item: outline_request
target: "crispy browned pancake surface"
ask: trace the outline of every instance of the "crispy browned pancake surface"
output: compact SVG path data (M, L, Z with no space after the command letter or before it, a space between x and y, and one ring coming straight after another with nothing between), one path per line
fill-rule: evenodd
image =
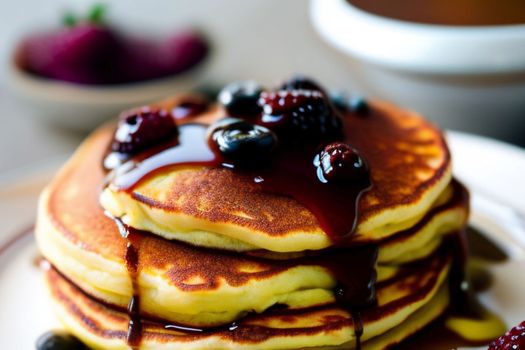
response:
M362 241L379 239L373 231L379 227L395 223L396 219L410 219L425 212L450 180L450 155L443 136L439 130L416 114L384 102L373 102L372 112L364 117L348 113L344 116L346 140L360 151L369 164L373 186L360 200L357 233L354 239ZM249 177L245 177L224 168L180 168L174 169L170 168L151 174L152 179L162 179L161 184L140 186L130 194L133 200L153 208L159 209L173 216L190 217L196 220L195 229L204 230L205 222L220 225L229 225L242 228L244 233L237 235L246 235L247 230L269 238L279 238L292 233L318 233L323 231L314 215L294 199L264 192ZM210 111L190 121L195 122L208 122L224 116L224 111L213 107ZM177 231L166 222L159 222L161 226ZM168 109L177 99L166 101L164 105ZM321 249L324 245L320 242L318 247L313 249ZM172 172L176 172L176 176L168 176ZM253 243L248 238L243 241Z

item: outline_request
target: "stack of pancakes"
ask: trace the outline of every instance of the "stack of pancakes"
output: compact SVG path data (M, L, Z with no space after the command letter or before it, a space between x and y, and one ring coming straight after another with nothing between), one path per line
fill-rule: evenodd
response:
M351 133L352 143L368 161L373 187L360 198L356 232L349 238L357 253L361 247L376 247L375 273L369 282L375 289L376 302L355 313L338 304L334 292L339 283L332 271L315 258L317 254L329 254L332 241L311 211L293 198L265 192L233 171L222 168L186 166L153 173L131 191L123 191L107 183L102 163L114 132L114 126L102 127L86 141L42 194L36 231L39 247L52 266L47 273L48 286L59 317L67 329L92 347L99 349L349 349L360 345L364 349L384 349L410 336L441 315L450 303L449 278L454 259L452 237L464 227L468 213L468 193L451 175L450 155L441 132L414 113L383 102L370 102L373 113L364 118L354 118ZM222 108L212 107L191 122L208 122L225 116ZM367 267L358 262L345 268L349 275ZM177 104L181 98L174 98L160 105L166 108ZM126 311L132 299L135 303L132 311ZM122 228L131 235L122 238Z

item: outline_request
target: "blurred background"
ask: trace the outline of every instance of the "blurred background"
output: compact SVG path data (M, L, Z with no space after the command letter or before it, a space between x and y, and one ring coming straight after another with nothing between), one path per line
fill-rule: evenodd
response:
M524 73L514 66L509 72L505 70L505 58L498 57L498 74L486 70L465 72L440 71L435 72L426 68L421 71L413 71L401 65L372 59L366 46L371 43L377 47L386 47L380 32L362 31L357 27L347 27L355 14L319 5L320 1L290 0L157 0L153 1L107 0L107 20L130 33L152 36L158 36L189 26L201 30L210 42L211 50L203 71L194 77L193 86L213 85L218 86L234 80L254 79L267 86L273 86L293 74L300 73L312 76L328 88L366 96L385 98L422 112L445 128L458 129L490 136L525 146L525 98L523 85ZM72 152L93 124L79 128L71 127L71 123L50 122L41 115L54 110L58 116L61 107L54 96L42 96L43 91L50 94L53 88L34 84L28 77L13 76L13 50L23 37L36 31L57 27L65 10L85 12L94 2L82 0L23 0L11 1L3 0L0 15L0 107L0 173L39 162ZM437 58L429 47L422 51L416 37L411 39L415 46L414 52L404 38L399 37L399 46L389 46L390 52L373 51L378 55L393 57L400 52L406 54L401 59L426 59L425 55ZM70 121L76 122L74 118L90 119L89 113L102 113L97 108L106 101L90 101L92 105L79 103L68 107ZM374 24L377 19L366 15L355 21L369 20L373 28L400 24L385 22ZM161 90L164 95L178 91L185 85L174 80L172 88ZM487 102L487 96L493 96L494 102L471 110L470 106ZM403 25L389 31L402 35ZM65 96L74 90L66 85L62 90ZM326 0L338 6L345 6L343 1ZM492 33L482 33L497 41L499 37ZM447 48L441 43L439 54L447 53ZM441 32L428 32L426 37L439 36ZM421 92L431 84L433 89L425 95ZM36 96L41 104L28 102ZM416 33L419 27L408 29L410 33ZM463 29L451 27L454 34ZM512 115L506 116L506 109L512 109ZM524 49L516 48L517 56ZM508 125L505 129L494 126ZM474 63L478 58L471 56ZM345 34L337 38L337 33Z

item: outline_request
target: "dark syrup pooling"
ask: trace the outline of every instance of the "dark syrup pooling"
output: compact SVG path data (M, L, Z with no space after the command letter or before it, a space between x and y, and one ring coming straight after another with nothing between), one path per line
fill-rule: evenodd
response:
M372 186L369 178L348 184L339 184L322 183L318 178L312 161L318 150L319 145L305 145L301 148L295 147L280 148L273 156L269 165L256 170L249 170L237 168L235 164L212 150L207 140L207 125L201 124L187 124L179 127L178 141L145 152L133 158L119 169L113 176L111 182L117 189L130 192L145 178L157 172L166 170L171 167L190 166L222 167L234 170L243 175L251 178L253 182L260 187L262 191L292 197L305 206L315 215L324 231L329 235L336 245L344 246L355 229L357 214L357 206L360 196Z

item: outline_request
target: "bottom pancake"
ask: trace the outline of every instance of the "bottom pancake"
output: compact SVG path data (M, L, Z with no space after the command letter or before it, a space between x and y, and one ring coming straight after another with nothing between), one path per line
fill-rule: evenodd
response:
M304 348L351 349L355 344L354 319L348 312L333 304L305 309L272 309L256 315L250 315L237 322L233 328L229 325L209 330L180 331L176 326L143 319L140 346L134 349L215 349L300 349ZM411 335L440 315L449 306L447 277L451 262L450 256L440 254L430 259L397 271L392 277L377 284L378 303L375 307L362 311L360 316L364 331L361 337L364 349L383 349ZM48 286L58 315L68 330L89 345L97 349L131 349L127 342L129 322L129 317L127 313L93 299L53 268L47 272Z

